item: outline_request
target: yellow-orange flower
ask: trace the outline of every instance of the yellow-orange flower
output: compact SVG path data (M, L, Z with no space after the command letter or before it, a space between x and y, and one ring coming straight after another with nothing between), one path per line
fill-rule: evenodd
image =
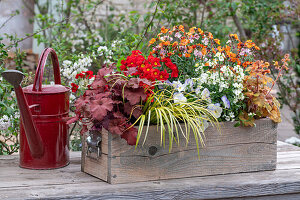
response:
M195 32L195 28L197 27L193 27L189 29L189 33L192 34L196 33Z
M218 39L214 39L215 42L219 45L220 45L220 40Z
M153 38L149 41L149 46L156 42L156 40L157 39Z
M225 47L225 51L228 55L229 50L230 52L231 47L226 45Z
M184 30L184 26L183 25L179 25L179 28L178 29L183 32L186 32Z
M180 43L181 46L186 46L189 42L189 40L187 39L182 39Z
M187 57L187 58L191 56L191 54L187 53L186 52L185 57Z
M178 42L176 40L172 45L172 47L176 47L178 44Z
M223 49L220 45L219 47L218 45L217 50L220 52L224 51L224 47Z
M231 34L228 36L235 38L237 40L239 40L237 34Z
M198 32L202 35L205 33L199 28L198 27Z
M240 41L237 45L237 48L240 49L243 47L243 43L241 42Z
M167 42L163 42L164 47L165 46L169 46L170 45L170 41L165 41Z
M206 48L202 48L201 52L203 54L201 55L206 55L207 51Z
M209 39L213 39L213 37L212 33L208 32L208 35Z
M167 33L168 31L169 30L164 27L161 28L161 33Z

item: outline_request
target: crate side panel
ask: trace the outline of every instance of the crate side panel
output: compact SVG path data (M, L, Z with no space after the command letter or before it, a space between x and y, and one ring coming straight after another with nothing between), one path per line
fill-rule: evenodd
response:
M125 141L115 136L112 137L111 149L112 153L111 158L111 183L120 183L177 178L223 174L269 170L273 170L276 166L276 141L277 133L276 124L268 120L258 120L256 128L235 128L233 123L225 123L222 127L222 134L211 127L206 130L205 147L200 147L200 159L199 161L195 140L190 139L188 147L182 145L173 147L171 153L166 149L160 146L160 136L156 131L156 127L151 127L150 131L154 131L148 136L144 146L141 145L135 150L133 146L128 146ZM159 137L153 137L158 135Z

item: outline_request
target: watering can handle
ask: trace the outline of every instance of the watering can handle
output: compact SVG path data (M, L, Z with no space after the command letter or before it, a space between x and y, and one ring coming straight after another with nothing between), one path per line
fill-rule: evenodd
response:
M60 72L58 58L54 49L50 48L45 48L47 49L44 49L39 59L39 61L35 76L33 87L33 91L41 91L42 89L42 83L43 79L44 67L46 61L49 54L50 53L51 53L52 65L53 63L54 76L55 84L61 84L61 81Z

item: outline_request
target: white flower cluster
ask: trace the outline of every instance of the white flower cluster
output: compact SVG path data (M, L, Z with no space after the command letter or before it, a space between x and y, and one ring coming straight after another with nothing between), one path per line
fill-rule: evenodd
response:
M220 68L220 71L216 70L215 72L206 71L202 68L204 68L204 64L198 65L200 64L196 65L197 70L200 74L200 77L195 79L198 86L199 90L203 89L203 84L206 84L210 86L218 86L219 90L218 92L222 92L225 89L232 88L233 93L235 94L234 99L232 103L236 103L239 101L244 99L243 90L243 86L244 72L241 66L237 65L234 66L233 69L235 72L234 74L230 67L225 65ZM210 66L214 67L214 62L209 62Z
M3 115L1 119L0 120L0 130L4 130L8 129L9 126L10 128L11 123L10 125L10 120L8 116L7 115Z
M86 25L82 22L80 22L76 21L76 23L72 23L71 21L71 25L70 27L72 31L70 32L62 32L62 36L65 37L69 38L71 41L72 46L72 50L73 54L77 50L78 52L78 48L84 49L89 46L91 46L95 44L95 41L100 42L98 43L103 42L103 38L95 31L91 31L95 33L93 34L88 37L87 32Z
M184 103L187 102L187 99L182 92L195 92L200 98L204 100L208 103L207 107L211 112L214 117L219 118L221 115L223 109L222 108L219 103L215 104L212 103L210 96L210 91L206 88L201 91L193 88L194 82L192 79L186 79L185 83L183 84L179 81L174 81L171 83L166 83L173 86L177 92L173 94L174 103L178 103L180 102Z
M67 60L63 61L61 71L62 76L68 80L75 80L76 75L81 72L83 71L87 71L89 66L91 66L92 60L90 56L87 56L81 55L81 58L77 61L73 63L71 61Z
M112 50L107 48L107 46L100 46L97 50L97 52L99 56L103 56L105 59L104 58L104 63L108 64L112 64L113 52Z
M111 49L106 46L99 46L99 49L98 47L97 52L99 56L103 56L104 58L104 63L107 64L112 64L114 62L113 59L114 51L117 51L120 47L121 43L125 41L124 39L122 40L116 40L112 41L111 45Z

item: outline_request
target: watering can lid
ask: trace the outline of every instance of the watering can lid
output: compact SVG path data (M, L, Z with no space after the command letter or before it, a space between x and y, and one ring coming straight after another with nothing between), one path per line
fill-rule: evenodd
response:
M33 91L33 84L28 86L27 87L23 88L24 93L29 94L52 94L65 93L71 90L70 89L70 88L64 86L59 84L51 85L42 85L41 91Z

